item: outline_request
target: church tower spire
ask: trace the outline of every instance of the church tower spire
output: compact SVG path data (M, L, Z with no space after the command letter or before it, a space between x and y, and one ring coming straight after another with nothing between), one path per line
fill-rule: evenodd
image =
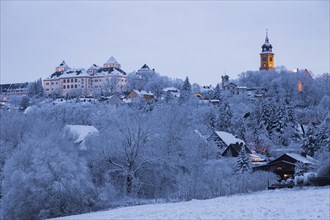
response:
M274 54L272 51L272 46L269 42L268 33L268 29L266 29L266 35L265 42L262 46L262 50L260 54L260 70L269 70L274 69Z

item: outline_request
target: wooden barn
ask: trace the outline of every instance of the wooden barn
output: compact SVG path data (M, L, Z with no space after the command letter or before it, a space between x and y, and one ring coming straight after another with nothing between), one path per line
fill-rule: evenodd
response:
M237 157L242 147L246 147L245 148L247 154L252 154L251 150L248 148L243 140L239 139L230 133L222 131L215 131L210 137L209 139L213 141L217 144L221 151L221 155L224 156L228 156Z
M308 167L312 167L315 165L317 161L311 157L309 156L305 156L307 157L294 153L286 153L276 159L273 160L264 165L253 167L253 171L261 170L273 172L279 176L281 180L285 180L294 177L294 173L295 167L297 162L301 162L305 164Z

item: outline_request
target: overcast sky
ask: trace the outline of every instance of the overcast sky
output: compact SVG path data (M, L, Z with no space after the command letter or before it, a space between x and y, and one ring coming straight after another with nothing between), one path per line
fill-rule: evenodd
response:
M93 64L102 65L113 55L122 66L122 69L128 73L138 69L145 63L162 75L184 79L187 75L191 82L207 85L218 83L225 72L232 78L237 78L240 73L249 70L257 70L259 66L259 54L265 38L265 29L269 29L269 38L275 54L275 66L285 66L289 69L300 68L310 69L315 76L329 71L329 1L197 1L68 1L1 1L1 83L25 82L48 77L63 60L72 68L88 68Z

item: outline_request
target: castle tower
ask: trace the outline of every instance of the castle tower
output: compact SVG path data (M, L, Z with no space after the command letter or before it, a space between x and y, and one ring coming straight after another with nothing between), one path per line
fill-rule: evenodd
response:
M260 54L260 70L269 70L274 69L274 54L272 51L272 46L269 42L268 36L268 32L266 29L266 35L265 42L262 46L262 51Z
M56 72L63 72L69 69L71 68L69 67L68 66L65 62L64 60L57 68L56 66Z

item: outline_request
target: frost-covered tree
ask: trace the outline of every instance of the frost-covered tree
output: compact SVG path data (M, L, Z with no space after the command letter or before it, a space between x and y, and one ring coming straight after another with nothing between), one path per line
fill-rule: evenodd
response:
M42 80L41 78L39 79L34 82L28 84L28 86L27 91L29 96L43 96L44 93L42 84Z
M221 98L221 88L219 82L214 89L212 98L215 99L221 100L222 96Z
M85 161L81 158L73 145L63 139L57 137L64 135L53 127L51 132L45 132L45 127L42 127L43 131L37 128L32 130L40 132L28 137L18 150L6 161L4 169L2 208L5 219L42 219L46 218L80 213L92 210L94 197L94 190ZM42 137L41 139L39 135L46 135Z
M235 173L240 174L241 174L252 171L251 170L251 164L249 156L246 152L245 148L246 147L242 146L239 154L237 158L237 161L235 167Z

